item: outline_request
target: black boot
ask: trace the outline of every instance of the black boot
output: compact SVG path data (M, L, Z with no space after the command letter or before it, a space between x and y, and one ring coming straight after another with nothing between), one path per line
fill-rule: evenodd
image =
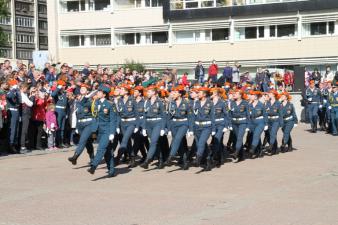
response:
M255 149L252 145L249 150L250 155L251 153L251 158L256 158Z
M9 153L12 154L18 154L19 153L16 148L15 145L11 144L9 148Z
M93 166L91 166L87 171L91 174L93 175L95 172L96 168Z
M288 152L291 152L293 149L291 136L288 143Z
M171 156L170 155L164 163L164 166L171 166L172 165L173 157Z
M149 167L149 163L150 165L151 160L147 159L139 166L145 169L148 169Z
M110 178L117 176L116 175L115 171L111 172L109 170L107 177Z
M202 158L201 156L196 156L196 158L193 163L195 165L193 166L200 167L201 162Z
M130 158L130 162L129 163L128 168L132 168L136 167L135 156L131 156Z
M211 163L211 159L209 158L208 157L206 164L205 172L206 171L211 171L212 167Z
M164 164L162 159L159 159L157 168L159 169L163 169L164 168Z
M286 151L286 149L285 144L283 139L282 144L280 148L281 153L285 153Z
M78 164L77 163L77 160L79 156L78 156L75 152L73 156L68 158L68 162L69 161L74 165Z
M118 151L118 153L114 160L115 167L116 166L118 166L120 164L123 153L123 150L120 148Z

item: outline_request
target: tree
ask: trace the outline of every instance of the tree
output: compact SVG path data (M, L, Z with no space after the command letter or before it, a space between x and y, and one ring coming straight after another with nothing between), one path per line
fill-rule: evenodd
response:
M0 0L0 19L2 18L6 18L9 14L8 8L9 2L9 0ZM8 39L8 35L4 33L3 29L0 26L0 46L2 46L7 43Z
M128 68L132 71L134 70L138 72L144 72L145 70L145 69L144 65L140 63L133 60L129 61L130 60L126 60L123 66L124 68Z

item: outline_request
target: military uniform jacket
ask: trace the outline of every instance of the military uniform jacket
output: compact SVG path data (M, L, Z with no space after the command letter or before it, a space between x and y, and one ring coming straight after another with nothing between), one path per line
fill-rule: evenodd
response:
M176 101L173 101L169 102L168 107L168 120L167 125L170 130L170 123L171 123L173 119L179 119L177 120L187 119L187 121L181 124L185 124L188 125L190 131L191 130L193 129L192 123L193 125L192 118L192 111L188 100L183 98L178 106Z
M268 101L266 105L266 110L268 118L268 121L272 122L274 121L278 121L280 128L283 124L283 119L281 111L281 104L280 102L276 100L272 105L271 101ZM279 118L274 118L277 117Z
M332 108L333 109L338 109L338 92L334 92L336 93L331 93L329 97L329 104Z
M266 126L268 122L268 119L265 106L264 105L262 102L258 101L256 105L254 107L253 103L251 103L249 104L250 120L251 123L263 122Z
M116 130L117 117L116 114L116 109L113 103L108 101L109 100L104 99L103 101L99 100L96 101L95 104L94 110L97 116L97 120L99 128L101 128L105 130L111 134L115 134Z
M159 118L159 120L152 120L160 123L162 131L163 130L164 130L166 126L166 117L164 105L161 99L157 97L153 104L151 101L151 99L147 99L144 104L144 114L143 112L144 121L142 127L146 129L147 129L146 125L148 121L151 121L152 118L153 119ZM148 120L146 119L150 119L150 120Z
M117 127L120 127L121 123L121 119L130 119L135 118L136 120L131 122L136 123L136 126L139 127L140 125L140 116L138 112L137 104L135 100L132 96L128 96L127 100L128 101L124 102L124 98L122 97L118 99L116 104L117 116Z
M306 98L310 104L312 103L316 103L320 104L321 102L321 93L319 89L318 88L310 89L312 88L307 88L305 94L306 94Z
M232 123L241 124L248 124L250 117L249 110L249 106L247 101L243 100L241 100L241 102L237 105L236 101L231 101L230 106L229 116L231 120Z
M56 106L56 110L62 111L66 111L67 109L68 101L66 93L61 89L57 88L56 90L52 92L51 96L53 97Z
M216 131L215 122L215 110L213 102L208 98L207 98L203 106L200 100L198 100L196 101L193 109L193 121L195 122L195 126L197 121L197 123L206 122L211 122L210 127L212 128L212 132L214 132ZM203 127L207 127L209 126L205 126Z
M91 110L92 102L89 98L83 97L82 99L76 102L76 116L78 120L93 118L92 112Z
M295 111L294 105L290 102L286 102L288 103L284 106L285 105L281 104L281 112L283 119L284 123L290 121L292 121L297 124L298 123L298 119L296 114Z
M138 114L139 122L138 126L141 127L144 123L145 122L144 119L144 115L143 117L144 111L144 104L145 102L143 98L142 97L139 101L135 100L136 110Z
M13 89L9 91L8 91L6 95L7 104L7 108L10 109L14 109L18 110L20 105L20 93L19 89Z
M230 125L230 124L227 107L227 101L226 103L223 99L219 98L215 105L214 103L215 113L215 122L216 126L229 127Z

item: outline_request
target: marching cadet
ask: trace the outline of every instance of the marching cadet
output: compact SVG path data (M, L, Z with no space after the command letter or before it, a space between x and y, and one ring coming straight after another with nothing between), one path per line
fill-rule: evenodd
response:
M157 95L159 89L155 86L151 86L147 88L147 95L148 99L144 102L144 121L142 127L143 128L142 133L143 136L149 136L150 142L146 160L140 166L145 169L148 169L149 165L153 158L156 152L159 138L165 134L165 130L166 122L164 106L162 101Z
M93 141L91 138L92 133L96 132L98 126L94 117L92 113L92 102L91 98L98 92L94 91L88 94L89 86L85 84L82 84L80 90L80 95L79 99L76 103L76 116L77 120L76 127L76 133L80 134L80 139L73 156L67 159L74 165L77 165L77 160L83 151L86 146L87 151L91 161L93 160L94 156Z
M265 108L265 105L260 101L259 100L263 94L259 91L250 91L250 95L251 101L249 105L250 115L250 124L252 135L251 144L249 150L250 153L253 159L254 158L262 155L261 136L263 132L263 131L268 129L268 120Z
M7 112L8 118L10 122L9 131L9 141L10 147L9 152L13 154L17 154L18 152L16 148L17 141L18 137L19 113L19 107L21 102L20 91L18 87L18 83L17 80L12 79L14 80L9 80L8 85L9 83L10 89L6 95L7 105Z
M121 130L122 138L119 149L118 154L116 158L116 164L118 165L120 160L123 153L127 153L130 157L130 162L129 167L136 167L135 160L135 156L131 145L128 149L128 143L130 144L130 141L133 134L138 132L140 125L140 121L136 103L134 97L130 95L131 87L126 84L122 84L120 90L120 97L117 102L116 108L118 117L117 122L117 133L120 133L120 128Z
M187 170L189 166L188 159L188 154L187 149L183 149L182 142L189 129L190 130L193 130L192 122L192 114L190 106L188 100L183 98L185 94L185 90L183 86L172 87L171 92L172 100L170 101L168 109L168 125L169 123L168 129L172 136L172 141L171 143L169 156L165 163L165 166L170 166L180 147L183 151L183 170Z
M115 176L114 159L110 150L106 155L107 147L110 141L113 141L116 130L116 121L117 119L115 106L110 102L107 99L110 92L110 88L102 85L98 90L97 95L98 98L95 105L94 111L97 116L98 132L98 138L97 136L98 143L97 152L94 158L91 163L91 167L88 170L89 173L94 174L97 167L105 155L108 171L108 177L112 177Z
M225 101L226 97L225 90L221 88L212 88L211 91L211 98L213 102L215 114L215 123L216 133L213 137L212 144L212 149L213 157L217 159L216 167L220 167L223 162L223 155L224 157L223 146L224 148L223 141L224 133L227 132L229 125L228 110L227 104ZM207 157L211 157L210 155Z
M309 105L308 107L309 117L311 125L311 131L314 133L318 132L317 131L318 116L318 112L321 102L321 94L320 90L316 87L315 88L315 84L314 80L312 80L310 81L310 85L306 90L305 95L306 93L306 98L308 101Z
M291 132L293 128L297 126L298 122L298 119L296 114L295 111L294 105L290 102L291 98L291 96L286 92L282 92L279 97L279 101L281 102L281 114L283 118L283 127L282 125L283 136L281 148L281 152L283 153L287 151L292 151L292 143ZM286 148L286 145L288 145L288 148Z
M189 105L190 109L193 109L195 107L196 103L198 100L198 90L195 86L195 88L190 89L189 94ZM188 161L191 162L193 157L196 155L196 150L197 152L196 146L196 142L194 138L193 141L193 142L191 147L189 152L188 155ZM193 129L188 131L187 133L187 137L192 137L194 127L194 123L193 125L192 123Z
M328 108L330 111L330 119L332 130L332 134L333 136L337 136L338 134L338 130L337 132L338 126L338 82L333 86L333 90L329 97L329 104Z
M268 133L269 131L268 139L269 145L266 150L272 155L278 153L278 149L277 136L278 130L283 124L283 118L281 112L281 105L280 101L277 100L278 94L279 93L275 90L270 90L268 94L269 96L269 101L267 102L266 109L268 117Z
M230 114L229 115L231 119L231 125L230 130L233 130L233 133L235 141L235 153L231 155L234 157L236 163L244 160L243 143L243 139L245 132L249 130L248 128L249 118L250 118L249 111L249 107L248 103L244 98L244 92L238 89L234 91L233 95L233 99L235 99L231 102L230 109Z
M136 109L138 113L140 122L138 125L138 130L137 132L133 134L134 138L133 151L135 156L137 156L139 150L141 152L142 156L140 163L143 163L146 158L147 154L146 148L147 150L149 147L149 140L141 134L141 126L144 122L144 115L143 117L144 111L144 102L143 94L144 90L142 86L136 86L133 93L136 104Z
M66 85L65 81L61 80L57 80L57 88L53 91L51 95L53 98L56 106L55 107L55 111L57 115L57 120L59 128L57 131L56 138L58 145L59 148L63 148L67 147L64 143L64 134L66 117L67 113L67 109L68 103L67 94L65 90Z
M327 116L326 118L327 112L327 108L329 97L329 91L326 85L328 83L320 83L319 85L321 96L322 96L321 101L319 107L319 120L320 130L323 131L325 130L325 126L327 123Z
M193 113L194 129L193 133L190 133L190 135L194 134L197 149L196 158L194 163L198 168L200 165L203 157L206 149L206 147L208 152L207 142L210 135L214 136L216 134L215 119L215 112L213 102L209 98L209 88L205 87L200 87L198 90L198 96L199 100L196 103L193 109ZM205 171L211 170L211 160L208 156Z

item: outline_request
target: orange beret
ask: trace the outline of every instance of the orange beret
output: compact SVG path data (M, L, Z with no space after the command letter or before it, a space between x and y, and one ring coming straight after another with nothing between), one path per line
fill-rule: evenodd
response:
M137 86L133 89L139 91L143 91L144 90L143 86Z
M211 90L207 87L201 87L197 90L199 91L203 91L208 92Z
M184 91L185 90L184 86L180 85L179 85L175 87L172 87L171 91Z
M90 89L90 86L84 83L83 82L80 86L81 88L84 87L88 89Z
M18 84L18 81L16 79L12 79L8 81L8 85L11 86L13 86Z
M64 80L58 80L57 83L57 85L66 86L66 84Z

